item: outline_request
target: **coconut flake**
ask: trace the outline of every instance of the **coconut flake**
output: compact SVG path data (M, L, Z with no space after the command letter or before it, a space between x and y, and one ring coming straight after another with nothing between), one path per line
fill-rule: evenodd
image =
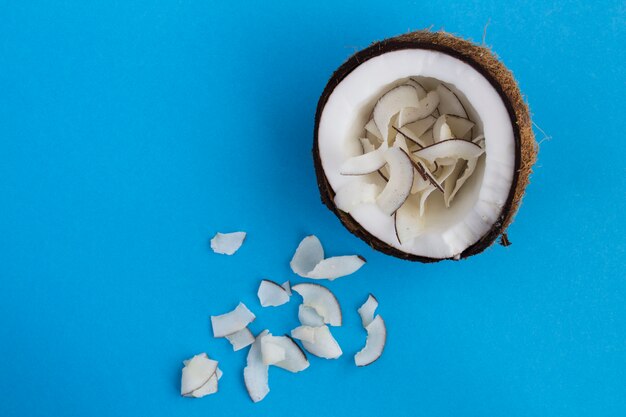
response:
M260 402L270 391L268 383L268 365L265 364L262 356L261 345L263 337L269 333L266 329L257 336L248 353L247 358L247 364L244 370L244 382L249 395L253 402Z
M366 125L365 126L365 131L369 133L374 137L380 141L384 141L381 133L376 125L374 119L370 119Z
M214 252L220 254L232 255L241 247L246 236L246 232L222 233L218 232L211 240L211 247Z
M286 356L285 348L274 342L274 337L269 334L262 338L261 343L261 348L263 363L267 365L275 364L281 361L285 360Z
M475 124L474 122L466 118L461 117L452 115L446 115L445 119L453 134L457 138L463 138L471 131Z
M363 175L375 172L386 164L385 157L386 146L383 145L374 151L352 157L345 161L340 170L341 175Z
M409 195L413 182L414 168L408 155L401 149L397 147L392 147L387 150L385 154L385 159L389 165L390 175L389 181L377 198L377 203L380 209L386 214L391 215L402 205Z
M242 349L248 346L254 342L255 338L251 332L247 327L245 327L238 331L228 335L224 336L231 344L233 348L233 351L237 351Z
M399 127L414 122L424 118L432 114L439 104L439 96L436 91L432 91L427 94L425 98L418 103L415 107L406 107L400 110L398 118Z
M310 283L301 283L292 287L292 290L296 292L302 296L304 305L313 308L317 314L323 318L324 323L330 324L332 326L342 326L342 318L341 309L338 300L330 290L325 287L318 284Z
M310 343L315 343L315 332L314 327L318 327L323 325L323 323L319 324L321 325L313 326L305 325L299 326L291 330L291 336L296 339Z
M359 140L364 154L375 151L376 148L369 139L365 138L360 138Z
M263 307L272 306L279 306L284 304L288 302L290 297L285 288L273 281L269 280L263 279L260 284L257 293L260 303Z
M290 297L292 294L291 290L290 281L288 280L281 284L281 288L282 286Z
M438 117L436 121L433 126L433 136L434 142L439 142L445 140L455 138L450 127L447 123L446 115L441 115L443 116Z
M375 312L378 306L378 302L375 296L370 293L366 301L357 311L361 318L362 324L364 328L366 327L373 321Z
M431 115L411 123L407 124L404 126L399 126L413 133L417 138L425 134L428 130L432 128L437 119Z
M338 256L327 258L318 263L313 270L306 275L307 278L316 279L325 279L332 280L349 275L357 271L366 263L365 259L357 255L348 255L346 256Z
M232 311L218 316L211 316L211 320L214 336L215 337L223 337L234 333L244 328L255 319L255 316L241 301L238 306Z
M458 139L448 139L434 144L417 151L413 152L413 155L431 163L440 158L451 157L457 159L461 158L467 160L477 158L484 153L484 150L479 146L469 141Z
M454 92L449 88L443 84L438 84L436 91L438 92L440 100L438 107L439 112L443 115L445 114L459 116L467 119L467 113L463 105L458 98Z
M373 111L373 119L385 143L389 137L389 127L392 118L404 108L409 107L419 107L419 98L414 87L406 85L402 85L390 90L381 97L376 104Z
M366 346L354 356L356 366L366 366L374 362L381 356L385 346L386 340L386 326L381 316L377 315L370 324L365 327L367 333Z
M303 277L306 277L308 273L314 269L316 265L324 259L324 251L320 241L316 236L312 235L304 238L300 243L294 254L294 255L290 263L291 268L293 272Z
M314 341L313 343L301 340L303 346L307 351L316 356L327 359L336 359L342 355L342 351L339 345L331 333L328 326L322 326L313 328L314 334Z
M356 208L363 204L376 202L376 198L380 191L377 185L360 181L353 181L340 188L335 195L334 202L337 208L347 213L349 213Z
M324 260L324 251L318 238L314 236L308 236L299 245L290 263L292 270L297 274L303 277L314 279L327 279L331 280L354 273L365 263L364 259L357 255L331 257Z
M272 355L268 363L294 373L299 372L309 367L309 362L305 354L290 336L275 336L268 334L262 339L262 348L269 349L270 354ZM265 359L265 353L263 353L264 361ZM277 360L280 356L283 359Z
M478 161L477 159L471 159L466 161L466 165L462 175L455 181L455 185L453 191L446 196L444 193L445 204L449 207L455 196L460 189L463 185L469 178L475 170L477 165Z
M213 360L209 359L206 353L201 353L188 360L183 361L184 365L182 372L181 383L181 395L187 397L193 397L198 398L202 396L210 394L209 390L203 388L216 373L218 362ZM215 386L215 393L217 390L217 386Z
M316 327L324 325L324 318L320 315L317 312L313 307L306 305L302 304L299 306L298 317L302 325Z

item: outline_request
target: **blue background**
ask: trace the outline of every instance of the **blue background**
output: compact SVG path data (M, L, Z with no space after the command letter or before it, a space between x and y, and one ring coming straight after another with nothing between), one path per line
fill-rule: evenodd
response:
M545 1L509 2L386 1L245 3L222 1L4 1L0 3L0 416L281 416L297 412L299 416L427 415L432 416L611 416L626 415L625 136L626 3ZM552 139L537 131L542 148L524 203L510 231L511 248L496 246L469 260L426 265L405 262L379 254L348 233L319 201L310 154L316 102L329 76L351 53L378 39L433 25L481 42L487 22L486 41L516 75L538 124ZM260 278L300 281L287 265L301 237L317 233L330 255L360 253L370 261L359 273L328 284L342 302L346 325L333 331L346 354L334 362L311 357L311 367L297 376L274 368L270 375L271 392L263 403L251 404L241 380L246 351L233 352L226 341L211 338L208 316L231 310L241 299L259 316L251 328L283 333L296 325L297 301L274 309L261 309L255 295ZM384 356L373 366L357 370L351 358L365 340L355 309L371 290L379 299L390 332ZM204 350L219 360L224 373L219 394L195 401L178 396L181 361ZM246 230L250 236L234 257L212 254L207 241L216 231Z

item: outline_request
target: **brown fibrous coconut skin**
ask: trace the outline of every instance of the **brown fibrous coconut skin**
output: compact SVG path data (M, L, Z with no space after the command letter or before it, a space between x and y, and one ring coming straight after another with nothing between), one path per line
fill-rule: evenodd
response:
M353 55L335 71L326 86L319 100L316 112L314 134L313 157L317 179L322 201L340 220L349 231L370 245L373 249L402 259L427 263L440 261L444 259L425 257L407 253L393 247L370 234L347 213L340 211L334 204L335 193L330 185L323 169L318 149L318 132L321 116L327 101L337 85L358 66L370 59L388 52L406 49L423 49L437 51L450 55L470 65L487 79L502 98L513 126L515 145L515 172L510 192L498 218L489 231L475 243L463 251L456 260L465 258L480 253L493 244L499 236L505 234L521 203L536 158L537 148L528 106L524 100L514 76L487 47L482 46L442 31L420 30L376 42Z

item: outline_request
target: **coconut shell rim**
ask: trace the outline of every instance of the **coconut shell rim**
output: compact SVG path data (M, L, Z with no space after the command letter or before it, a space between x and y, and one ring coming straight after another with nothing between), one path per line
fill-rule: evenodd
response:
M322 203L335 214L347 229L374 249L397 258L426 263L463 259L482 252L493 244L500 235L504 235L519 208L536 158L537 147L532 128L528 106L524 100L516 80L510 70L487 48L442 31L435 32L420 30L376 42L352 55L335 71L326 85L317 105L314 128L313 157L315 170ZM383 54L404 49L423 49L441 52L454 57L470 65L486 78L503 100L513 128L515 147L515 160L514 175L509 194L500 214L487 233L463 251L459 257L435 258L406 253L373 236L347 213L340 211L334 204L334 191L330 185L323 169L318 149L318 132L320 119L327 101L337 85L355 69L368 60Z

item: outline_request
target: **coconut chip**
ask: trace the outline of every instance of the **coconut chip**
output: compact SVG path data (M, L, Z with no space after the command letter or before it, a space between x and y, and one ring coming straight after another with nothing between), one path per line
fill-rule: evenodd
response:
M222 233L218 232L211 240L211 247L214 252L220 254L232 255L241 247L246 236L246 232Z
M365 264L365 259L357 255L342 256L332 257L324 259L324 251L320 241L316 236L312 235L304 238L296 250L290 264L291 268L293 272L305 278L318 279L326 279L333 280L354 273Z
M242 349L248 346L254 342L255 338L251 332L246 326L244 328L231 334L224 336L231 344L233 348L233 351L237 351Z
M218 376L216 375L218 363L219 362L209 359L206 353L201 353L188 360L183 361L184 366L182 371L181 384L181 395L186 397L199 398L217 392L217 382Z
M356 366L365 366L370 364L377 360L381 356L385 346L386 340L386 326L381 316L377 315L370 324L365 327L367 333L366 346L354 356Z
M256 337L255 341L251 346L247 356L247 364L244 370L244 382L248 393L253 402L260 402L270 391L268 383L268 365L264 363L261 348L262 337L269 333L266 329Z
M369 293L367 300L357 311L361 318L362 324L364 328L366 327L373 321L375 312L378 306L378 302L375 296Z
M316 313L323 318L323 322L331 325L332 326L342 326L342 315L340 305L337 299L331 291L321 285L312 283L301 283L292 287L292 290L296 292L302 296L304 305L313 308Z
M290 295L285 288L273 281L264 279L262 280L258 289L257 293L261 306L265 307L270 306L279 306L284 304L289 301Z
M236 308L230 312L217 316L211 316L211 320L214 336L216 338L230 335L244 328L256 318L256 317L241 301Z
M314 342L310 342L303 340L301 340L303 347L310 353L316 356L327 359L334 359L339 358L342 354L341 348L336 340L332 335L328 326L324 325L319 327L311 327L314 333L313 338Z

